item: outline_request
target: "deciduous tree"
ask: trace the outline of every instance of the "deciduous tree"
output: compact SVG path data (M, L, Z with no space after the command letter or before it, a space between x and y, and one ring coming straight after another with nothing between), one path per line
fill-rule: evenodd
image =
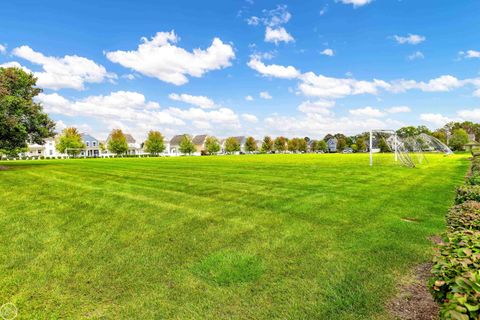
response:
M145 151L153 155L157 155L163 152L166 148L165 144L164 143L164 136L158 131L151 130L148 134L147 140L144 142Z
M78 149L84 149L85 145L80 134L77 129L73 127L69 127L64 129L61 134L58 138L56 142L56 149L61 153L66 153L70 155L78 155L82 151Z
M245 144L245 151L250 152L254 152L258 149L256 140L252 137L251 136L247 138Z
M34 102L33 98L43 91L36 86L36 79L31 73L27 73L21 69L17 68L0 68L0 153L16 156L20 152L25 151L28 143L44 144L45 138L54 136L54 130L55 124L43 110L41 104Z
M184 135L181 140L180 142L179 149L181 153L185 154L189 154L189 155L195 152L195 146L192 141L191 137L188 135Z
M465 145L469 142L469 140L467 132L463 129L458 129L454 130L452 135L449 140L449 146L454 150L463 150Z
M231 153L238 152L241 150L241 147L238 141L235 137L230 137L226 139L225 144L225 150L227 153Z
M110 134L108 141L108 150L111 152L117 154L115 155L120 155L125 154L128 150L128 145L126 137L122 131L121 129L114 129Z
M273 147L274 143L271 137L269 136L265 136L262 143L261 151L267 153L273 151Z
M280 152L285 152L287 148L287 140L285 137L281 136L279 137L277 137L274 142L274 147L275 151Z
M220 145L215 137L207 137L206 141L205 142L205 146L207 153L211 155L214 154L218 153L220 150Z

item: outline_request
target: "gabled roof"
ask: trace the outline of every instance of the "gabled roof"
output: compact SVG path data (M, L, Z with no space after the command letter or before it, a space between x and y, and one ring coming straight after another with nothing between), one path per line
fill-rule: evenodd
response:
M86 133L81 133L80 135L83 141L99 141L99 140L90 135Z
M208 136L209 135L196 135L192 140L193 144L197 146L203 145Z
M244 136L235 136L237 137L233 137L240 145L245 143L246 141L246 137Z
M191 137L190 135L186 134L181 134L183 135L176 135L170 140L170 144L173 145L179 145L182 140L182 138L186 135L189 137Z
M136 141L131 134L125 134L125 136L128 144L129 143L135 143Z

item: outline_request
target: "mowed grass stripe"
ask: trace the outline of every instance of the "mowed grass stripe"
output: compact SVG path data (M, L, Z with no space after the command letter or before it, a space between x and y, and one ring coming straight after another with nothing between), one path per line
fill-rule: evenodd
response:
M262 155L235 157L193 157L146 159L112 159L20 162L8 162L14 169L1 172L0 187L8 191L0 194L0 201L6 205L0 208L0 241L6 244L0 251L0 272L6 276L0 279L0 299L15 302L24 318L45 318L206 319L387 319L383 304L394 292L395 276L406 272L414 264L428 259L431 245L426 238L443 229L443 216L452 199L454 186L462 180L467 164L464 157L427 156L431 162L413 170L394 165L391 155L375 155L378 167L368 168L368 155ZM250 281L220 285L197 274L198 265L210 257L221 257L225 250L247 257L257 257L262 264L262 274ZM404 215L419 219L419 223L408 223L401 220Z

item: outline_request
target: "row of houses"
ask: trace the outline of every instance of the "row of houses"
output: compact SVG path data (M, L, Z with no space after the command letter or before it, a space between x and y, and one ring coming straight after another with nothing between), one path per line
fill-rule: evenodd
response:
M82 133L81 136L86 147L79 152L80 157L105 157L114 156L105 148L108 144L110 137L103 141L98 139L87 133ZM32 144L28 144L28 151L22 154L22 156L31 157L65 157L68 155L60 153L56 149L56 137L46 139L44 145ZM185 135L174 135L171 139L165 141L165 150L163 155L176 156L181 155L180 146L182 140ZM125 134L128 145L127 155L143 155L147 154L143 147L143 143L139 143L131 134ZM209 135L204 134L195 136L187 135L192 141L195 147L194 155L201 155L206 153L206 142ZM240 153L245 153L245 145L247 138L246 136L237 136L236 139L240 147ZM330 152L336 152L337 143L337 139L332 138L327 141L327 145ZM225 153L225 143L226 139L219 139L220 149L220 153ZM257 147L260 151L263 141L256 139Z

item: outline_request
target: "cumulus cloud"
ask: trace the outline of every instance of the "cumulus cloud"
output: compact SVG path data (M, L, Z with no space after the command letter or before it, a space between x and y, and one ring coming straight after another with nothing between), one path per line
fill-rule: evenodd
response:
M260 98L268 100L272 99L272 97L267 91L263 91L259 93Z
M389 89L391 85L382 80L375 79L372 81L362 81L350 78L334 78L321 75L317 75L312 72L308 72L300 76L301 82L299 86L300 91L305 95L330 99L340 98L351 95L366 94L378 94L380 89Z
M368 4L372 2L374 0L336 0L336 2L340 2L344 4L350 4L354 6L354 8L363 6Z
M28 46L21 46L12 50L12 55L26 60L33 64L42 66L43 71L39 72L33 72L38 79L37 85L41 87L56 90L67 88L78 90L83 90L86 83L99 83L109 79L112 80L118 78L115 74L107 72L104 67L89 59L75 55L68 55L61 57L46 56L39 52L35 51ZM10 62L7 64L20 66L19 62ZM22 66L23 69L28 70L27 68Z
M173 93L169 95L170 100L179 101L189 104L197 106L204 109L215 108L216 106L213 100L205 96L195 96L187 94L179 94Z
M253 101L254 99L251 95L247 95L245 98L246 101Z
M19 68L23 70L28 73L34 73L31 70L26 67L15 61L11 61L13 62L9 62L1 64L0 63L0 67L7 68Z
M411 61L419 59L424 59L424 54L422 52L418 51L417 51L413 53L406 58Z
M236 57L232 46L224 43L218 38L214 38L210 46L206 50L196 49L190 52L175 45L180 40L173 30L170 32L159 32L149 40L144 37L141 43L136 50L126 51L119 50L106 53L107 58L111 61L133 70L147 76L156 78L163 81L177 85L183 85L189 81L188 76L195 77L201 77L206 73L210 71L225 68L231 66L231 61Z
M466 80L460 80L453 76L449 75L444 75L437 78L432 79L427 82L422 81L418 82L414 80L397 80L392 82L391 91L396 92L404 92L408 90L416 89L427 92L447 92L453 89L459 88L463 86L468 83L472 83L472 79Z
M389 113L395 114L398 113L406 113L411 112L411 108L407 106L393 106L395 107L391 107L386 110Z
M459 116L463 119L470 121L480 122L480 109L476 108L478 109L464 110L460 110L458 113Z
M286 79L291 79L296 78L301 74L295 67L291 66L284 66L272 64L270 65L266 65L256 56L252 56L250 60L247 64L248 66L259 73L264 76L271 77L281 78Z
M431 123L438 127L440 127L444 125L449 122L454 121L454 119L452 119L441 114L437 113L426 113L420 115L420 119L426 122Z
M5 45L0 44L0 54L5 54L7 50Z
M252 123L256 123L258 122L258 118L254 115L246 113L242 114L242 119L245 121Z
M410 44L415 45L423 42L427 39L425 38L427 37L415 34L410 34L406 36L402 36L394 35L393 38L400 44Z
M334 52L333 49L327 48L320 52L320 54L328 56L334 56Z
M280 27L274 28L267 26L266 28L264 41L274 43L277 45L280 42L284 42L286 43L294 41L294 38L288 33L284 27Z
M333 116L333 113L331 109L335 105L335 101L324 100L320 100L318 101L305 101L301 103L298 107L298 110L303 113L310 114L317 114L325 116Z
M255 26L261 23L266 27L265 32L265 36L264 40L267 42L275 43L277 46L281 41L286 43L294 41L294 39L292 35L288 33L286 29L282 25L286 24L290 20L292 16L288 11L286 5L278 5L275 9L271 10L263 10L263 17L252 16L246 20L249 25L253 25Z
M460 51L459 54L461 57L468 58L480 58L480 51L473 50L469 50L465 52L464 51Z
M349 113L355 116L363 117L367 117L376 118L385 116L385 113L378 109L368 106L363 108L353 109L349 110Z

